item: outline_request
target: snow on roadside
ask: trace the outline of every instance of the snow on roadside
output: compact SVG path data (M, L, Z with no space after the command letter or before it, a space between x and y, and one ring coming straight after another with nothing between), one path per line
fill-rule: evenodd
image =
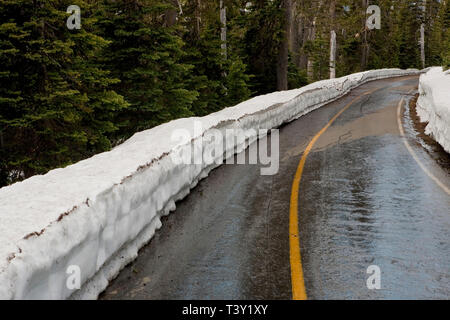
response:
M417 104L417 112L422 122L426 122L428 123L425 129L425 133L430 136L436 141L450 154L450 71L444 72L442 67L434 67L420 77L419 90L420 95Z
M226 130L230 128L247 130L271 129L298 118L307 113L341 97L364 82L391 77L418 74L418 70L385 69L359 73L336 79L320 81L299 89L273 93L253 98L238 105L201 118L179 119L139 133L114 149L64 168L55 170L0 189L0 299L95 299L124 266L136 258L138 250L149 241L161 226L160 217L176 209L175 202L185 197L198 182L207 176L215 166L174 164L169 155L195 143L198 138L212 129ZM189 130L194 134L192 142L185 145L170 140L171 132L181 128ZM70 276L67 272L72 265L79 269L81 277L81 290L76 290L66 284ZM203 132L195 132L194 121L201 121ZM236 150L242 150L247 145L236 145Z

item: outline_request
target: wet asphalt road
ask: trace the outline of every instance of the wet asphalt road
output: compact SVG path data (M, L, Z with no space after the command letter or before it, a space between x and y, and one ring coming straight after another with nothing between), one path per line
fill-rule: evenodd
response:
M399 101L418 86L418 77L404 77L373 82L362 86L343 98L280 128L280 170L276 176L261 176L259 165L225 165L215 170L193 190L186 199L177 204L177 210L163 221L163 227L140 253L138 259L124 269L99 298L104 299L292 299L289 251L289 205L292 181L300 158L309 141L335 114L356 97L365 95L342 114L320 138L307 158L300 186L299 205L299 225L302 262L308 299L450 299L450 196L423 171L404 146L397 122L397 108ZM442 164L450 162L448 155L436 153L436 147L427 145L415 130L406 106L400 112L407 140L424 166L446 186L450 187L450 173L435 162L436 156ZM377 265L381 270L381 290L369 290L366 285L367 267ZM363 94L376 89L372 94Z

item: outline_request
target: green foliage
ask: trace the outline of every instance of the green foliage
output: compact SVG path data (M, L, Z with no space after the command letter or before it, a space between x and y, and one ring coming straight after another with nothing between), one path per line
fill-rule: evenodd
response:
M182 40L176 33L176 27L165 27L163 17L165 11L170 7L162 1L154 0L139 0L134 1L124 0L105 0L103 6L99 9L98 16L101 35L112 43L103 52L103 63L112 74L122 80L114 86L115 91L124 96L131 106L118 115L118 122L121 127L120 137L126 137L137 131L144 130L176 118L192 116L191 106L197 97L197 92L188 89L185 79L188 78L194 66L180 62L185 56L183 49L184 44Z
M0 19L0 107L1 157L2 183L14 181L21 178L45 172L50 168L66 165L96 153L106 150L110 147L108 136L117 129L112 120L112 116L116 111L126 108L127 104L121 96L111 90L111 86L119 81L99 66L97 56L108 43L102 38L95 34L93 28L93 21L89 16L89 4L85 1L54 1L8 0L1 2ZM75 4L84 8L83 29L71 31L66 28L65 22L68 16L65 11L69 4Z
M283 28L283 13L280 7L280 1L261 0L252 2L252 6L248 8L249 12L242 18L241 22L246 26L246 30L243 45L245 48L245 62L249 67L249 72L254 76L252 85L252 89L260 94L271 92L276 90L276 70L278 50L284 35Z
M302 87L308 84L307 74L305 70L302 70L295 65L290 58L289 62L288 71L288 83L289 89L294 89Z
M408 1L399 2L401 6L399 10L399 23L401 27L398 32L399 58L399 67L403 69L412 68L421 68L420 61L420 55L418 43L418 30L420 30L420 22L419 18L420 16L419 8L413 5Z
M443 41L443 47L441 51L442 52L441 54L443 62L443 66L446 70L450 68L450 2L447 0L445 8L445 10L443 9L442 19L443 23L443 38L442 43Z
M189 83L191 88L199 93L198 99L193 104L192 109L195 115L202 116L219 110L227 106L231 106L249 98L251 94L249 86L251 77L248 73L242 58L242 52L238 49L241 42L239 24L235 21L242 18L239 6L229 0L227 10L228 21L227 28L227 54L221 49L221 40L220 36L221 26L219 12L219 1L199 7L197 2L189 2L184 11L187 16L201 15L202 19L198 24L187 19L182 22L186 31L184 35L186 57L184 61L193 66L190 75Z
M278 49L288 42L289 58L287 74L289 88L298 88L312 81L329 78L330 31L334 30L337 35L336 74L340 76L369 69L396 67L405 68L420 67L419 27L425 23L427 65L443 65L450 69L450 1L428 0L425 15L421 9L422 1L396 0L369 1L380 6L382 13L382 30L368 30L365 25L366 17L363 1L335 0L328 2L312 0L292 0L291 35L286 30L285 0L223 0L227 10L226 52L222 49L219 1L199 0L62 0L0 0L0 186L67 165L108 149L134 133L180 117L202 116L236 104L252 96L275 91L277 87L277 74L286 56ZM66 26L67 7L74 4L80 6L82 13L82 29L69 31ZM331 2L336 4L334 14L330 15ZM178 12L180 3L183 13Z
M445 35L446 41L442 53L442 64L445 70L450 69L450 29L448 30L447 30Z
M226 66L220 48L220 37L211 27L206 27L204 31L200 31L200 34L193 34L194 30L186 34L187 39L190 45L186 47L187 56L185 61L193 66L191 73L192 78L190 82L191 87L199 93L198 100L193 103L193 111L195 115L203 116L215 111L220 110L223 106L224 101L223 99L226 93L226 88L224 83L225 79Z
M225 102L224 106L231 106L248 99L251 95L249 84L252 77L246 73L246 66L241 60L235 57L227 61L228 71L227 75L225 79L226 92L225 97Z
M329 40L325 36L325 34L319 33L313 43L312 49L312 53L311 55L314 62L314 73L316 76L316 80L327 78L329 73L329 49L330 51Z

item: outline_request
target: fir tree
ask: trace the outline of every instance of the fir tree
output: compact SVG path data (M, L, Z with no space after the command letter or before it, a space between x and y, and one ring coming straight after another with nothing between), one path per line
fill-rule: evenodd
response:
M102 48L107 45L106 41L93 33L93 20L89 18L89 4L85 1L57 1L5 0L0 3L0 98L1 166L3 183L12 181L45 172L52 168L63 166L108 149L110 145L109 136L117 129L112 120L114 113L128 106L123 98L111 90L111 85L119 82L98 66L97 57ZM83 10L82 30L68 30L66 23L68 16L65 9L72 4L79 5Z
M284 35L283 12L280 7L280 1L259 0L251 2L251 6L247 7L247 13L243 21L246 27L244 44L246 52L245 61L249 68L249 72L254 76L252 89L261 94L276 91L277 79L276 74L278 50L283 39Z
M197 97L197 92L187 89L187 79L194 66L180 62L184 55L182 39L176 34L176 26L165 26L164 13L173 6L160 0L105 0L99 11L98 18L102 36L112 42L104 52L103 57L105 65L113 75L122 81L115 86L115 90L126 98L130 105L117 119L121 127L120 137L126 137L137 131L144 130L179 117L188 117L193 115L191 108L193 102Z
M242 16L238 5L232 1L224 1L227 11L227 55L222 51L220 34L221 28L219 10L219 2L211 4L207 2L195 1L186 6L184 11L187 16L195 17L195 19L183 19L183 25L186 31L184 39L187 44L186 49L186 62L193 65L191 87L199 92L198 100L194 102L193 109L195 115L202 116L219 110L227 106L232 106L250 97L251 93L249 86L251 76L247 74L247 66L243 63L242 52L239 48L241 44L237 30L239 26L238 22Z
M450 2L448 0L444 1L442 5L444 9L443 19L443 37L442 42L443 44L441 52L442 62L443 60L443 65L445 69L449 69L450 67Z

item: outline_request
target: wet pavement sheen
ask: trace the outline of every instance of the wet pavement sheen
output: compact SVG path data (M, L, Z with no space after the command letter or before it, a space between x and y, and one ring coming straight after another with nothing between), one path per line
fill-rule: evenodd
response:
M418 84L417 76L368 82L345 97L282 127L280 131L280 172L274 176L261 176L259 166L241 165L225 165L215 170L193 190L187 198L177 204L177 210L163 221L163 227L141 251L137 260L125 268L100 297L104 299L291 299L289 252L289 203L291 186L298 162L308 142L335 114L354 98L370 90L380 89L363 97L342 114L317 142L307 159L300 186L299 205L300 242L306 289L309 299L450 299L450 197L423 172L404 146L397 124L397 105L401 98ZM437 165L412 128L406 107L402 115L407 137L422 162L446 185L450 185L450 175ZM366 285L369 265L377 265L381 270L381 290L369 290Z

